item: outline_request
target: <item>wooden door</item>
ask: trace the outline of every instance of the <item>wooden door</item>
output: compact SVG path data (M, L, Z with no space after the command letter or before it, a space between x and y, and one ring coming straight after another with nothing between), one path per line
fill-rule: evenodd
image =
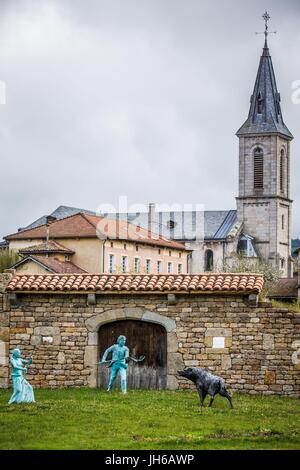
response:
M145 359L142 363L136 364L130 360L127 372L127 379L128 389L161 389L166 388L167 364L167 337L166 330L160 325L152 323L135 320L122 320L102 325L99 330L99 358L101 359L104 352L108 347L117 342L118 335L122 335L126 336L126 346L129 348L130 356L137 357L144 355ZM102 388L107 388L109 379L110 369L103 365L98 365L98 385ZM118 377L115 382L114 388L120 388L120 378ZM107 357L110 359L111 355Z

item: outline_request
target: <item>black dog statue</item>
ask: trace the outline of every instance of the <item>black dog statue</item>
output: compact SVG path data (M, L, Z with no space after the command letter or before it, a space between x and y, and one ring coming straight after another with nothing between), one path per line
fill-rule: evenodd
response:
M199 395L200 401L200 406L204 406L204 401L207 394L211 396L210 397L209 408L212 404L216 394L220 394L222 396L227 398L232 409L233 407L232 399L227 390L224 379L212 374L208 371L204 369L200 368L187 368L181 371L178 371L178 375L187 379L191 380L196 386Z

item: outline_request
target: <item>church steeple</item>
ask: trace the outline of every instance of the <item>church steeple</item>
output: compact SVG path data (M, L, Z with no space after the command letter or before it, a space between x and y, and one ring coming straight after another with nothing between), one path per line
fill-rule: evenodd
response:
M265 41L253 92L250 102L250 108L247 120L237 132L237 136L253 134L279 134L293 140L293 136L285 124L282 115L280 103L280 95L277 88L275 76L271 56L269 50L267 38L269 33L268 30L268 22L270 18L267 12L262 16L265 20Z
M244 234L248 234L253 238L256 249L260 256L281 270L283 278L290 276L292 271L290 262L291 244L291 214L292 202L290 198L290 144L293 137L283 120L280 104L280 96L278 92L270 53L268 45L268 22L270 18L267 12L263 16L265 23L265 41L253 92L248 118L237 133L239 140L239 191L237 199L237 213L238 221L242 224Z

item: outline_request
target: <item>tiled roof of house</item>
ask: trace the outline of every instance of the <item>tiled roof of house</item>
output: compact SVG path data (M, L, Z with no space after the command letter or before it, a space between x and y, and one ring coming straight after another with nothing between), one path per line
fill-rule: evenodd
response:
M65 247L59 243L52 240L50 240L47 242L36 245L29 246L21 249L19 251L20 254L32 254L51 253L55 253L68 254L70 255L75 253L71 250Z
M19 261L12 266L12 268L16 268L28 262L33 262L43 266L47 270L52 273L63 274L73 274L71 273L77 274L86 273L86 271L69 261L62 261L57 259L53 257L49 257L38 255L30 255L25 258Z
M236 222L236 210L218 210L202 211L198 210L190 211L163 211L155 210L155 216L154 231L163 237L172 240L182 241L195 240L195 235L201 239L207 239L211 240L215 239L226 238ZM129 213L105 213L100 215L112 219L119 217L119 219L135 224L148 230L148 212L131 212ZM58 220L80 213L91 215L97 215L93 211L66 206L60 206L50 214ZM26 230L46 224L47 217L43 216L26 227L21 229L22 233ZM173 227L169 226L171 220Z
M119 239L160 246L182 250L187 250L183 244L173 241L164 238L136 225L121 220L119 221L98 216L79 213L53 222L48 226L51 239L60 238L91 238L110 239L115 240ZM47 237L47 225L45 224L34 228L26 230L9 235L4 239L9 240L42 239Z
M261 292L264 283L263 276L259 274L248 274L212 273L206 274L181 275L133 275L127 274L123 275L99 274L69 275L17 275L12 278L7 288L8 291L76 291L81 292L90 291L94 292L113 291L121 292L119 291L167 292L188 292L186 291L220 292L224 291L234 293L253 292L257 293Z
M296 278L280 278L274 286L272 295L270 297L274 298L275 299L297 299L298 295L298 279Z

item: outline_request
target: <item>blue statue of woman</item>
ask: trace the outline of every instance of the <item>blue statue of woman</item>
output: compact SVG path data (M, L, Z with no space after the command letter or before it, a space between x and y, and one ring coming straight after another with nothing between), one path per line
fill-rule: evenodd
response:
M31 403L35 401L34 396L33 388L22 375L27 372L27 368L32 362L32 356L27 360L21 358L21 351L17 348L12 351L10 362L12 367L12 375L13 393L9 401L9 404L16 403Z
M121 379L121 389L123 393L127 393L127 384L126 369L128 368L129 350L125 345L126 337L122 335L117 338L117 343L108 348L104 353L101 362L103 363L107 362L106 360L109 353L112 353L112 358L110 362L111 371L109 383L107 391L111 390L118 373L120 373Z

